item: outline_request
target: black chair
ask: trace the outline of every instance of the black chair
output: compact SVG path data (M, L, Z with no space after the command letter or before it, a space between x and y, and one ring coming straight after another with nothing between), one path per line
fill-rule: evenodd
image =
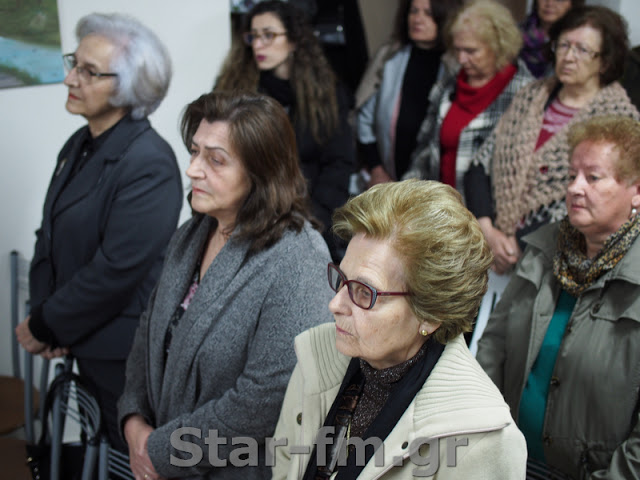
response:
M78 457L78 445L63 444L63 439L65 424L70 421L78 425L81 431L81 441L83 458L81 468L81 480L87 480L95 478L96 467L99 480L106 480L114 477L123 480L135 480L129 466L129 459L127 455L110 446L106 433L101 430L101 416L98 401L91 391L86 387L78 376L73 374L73 357L67 356L64 363L56 365L56 376L64 377L64 382L56 388L51 409L52 432L51 437L51 480L66 479L65 475L69 475L71 470L78 469L78 461L73 462L73 456ZM64 462L72 462L77 465L71 467ZM71 448L75 453L69 455Z
M94 396L83 383L79 377L72 373L73 361L72 357L67 357L64 363L56 364L56 376L49 391L47 401L51 403L49 415L52 426L50 441L51 448L50 469L50 480L65 480L73 469L69 462L81 464L81 480L93 480L99 452L101 429L101 415L98 403ZM80 428L81 436L75 444L63 444L65 422L74 422Z
M100 445L99 464L98 470L99 474L99 480L108 480L110 474L116 475L118 479L127 480L135 480L134 476L130 469L129 456L115 449L110 445L106 435L103 435Z

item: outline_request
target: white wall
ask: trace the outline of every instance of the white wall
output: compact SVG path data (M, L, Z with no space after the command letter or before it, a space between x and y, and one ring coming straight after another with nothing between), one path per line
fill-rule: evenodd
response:
M629 25L629 37L631 46L640 45L640 2L637 0L620 0L620 6L617 11L626 19Z
M10 353L9 252L16 248L30 259L33 251L34 232L39 226L43 201L59 150L70 135L85 122L83 118L70 115L65 109L66 89L62 84L0 90L0 160L3 164L0 181L0 374L10 373L11 367ZM229 2L225 0L185 0L178 2L167 0L111 0L107 3L96 0L58 0L63 52L73 52L77 46L74 33L75 24L80 17L91 12L121 12L133 15L159 34L168 48L172 57L174 73L168 96L150 119L155 128L172 146L177 155L182 172L186 169L187 159L186 151L180 140L178 127L179 115L184 106L212 87L214 79L230 44ZM185 206L182 213L185 219L187 210Z

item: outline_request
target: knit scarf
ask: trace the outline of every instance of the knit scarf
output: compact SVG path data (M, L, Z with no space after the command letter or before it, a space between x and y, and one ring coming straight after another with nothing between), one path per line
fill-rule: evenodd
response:
M530 72L537 78L541 78L545 73L549 65L549 61L544 54L544 47L548 40L546 33L540 28L538 15L534 11L526 19L521 27L523 38L523 46L520 53L520 56L527 66Z
M590 260L586 255L586 243L584 235L570 224L568 217L564 218L560 224L557 250L553 262L553 271L556 278L564 290L575 297L580 295L602 275L613 268L625 255L640 232L640 226L639 215L635 215L625 223L614 233L608 237L602 249Z
M492 154L482 158L486 171L491 171L491 180L496 212L495 224L503 233L514 234L521 220L524 224L541 210L546 210L556 202L564 203L568 180L569 151L567 133L571 125L598 115L618 115L638 119L638 112L628 98L624 89L617 81L602 88L591 101L573 116L571 120L535 152L535 147L543 120L545 105L558 83L555 77L533 82L518 92L496 126L491 138L495 141ZM551 218L559 220L564 216L564 212Z

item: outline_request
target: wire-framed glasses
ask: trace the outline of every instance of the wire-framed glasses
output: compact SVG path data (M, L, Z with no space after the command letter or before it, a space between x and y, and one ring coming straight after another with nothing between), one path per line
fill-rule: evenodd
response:
M595 51L576 43L572 43L567 41L561 41L552 43L551 49L555 54L563 56L567 55L572 48L575 55L579 60L585 60L594 59L598 57L602 52Z
M251 47L256 40L261 40L263 45L266 46L272 44L275 39L279 36L286 35L287 32L281 32L265 31L261 33L251 32L246 32L241 35L245 44Z
M62 55L65 71L68 73L75 68L78 76L82 81L87 82L91 81L92 78L116 77L119 75L116 73L104 72L95 72L89 68L84 66L78 65L76 57L74 53Z
M359 307L366 310L372 309L376 302L378 296L411 296L410 292L385 292L379 291L367 284L356 280L348 280L342 271L334 263L328 263L328 279L330 286L336 293L346 284L349 296L352 302Z

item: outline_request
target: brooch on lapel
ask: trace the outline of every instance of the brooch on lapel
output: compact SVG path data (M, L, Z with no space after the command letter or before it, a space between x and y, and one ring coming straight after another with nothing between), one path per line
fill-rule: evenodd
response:
M57 176L60 174L64 167L67 162L67 158L65 158L61 160L55 172L55 176Z

